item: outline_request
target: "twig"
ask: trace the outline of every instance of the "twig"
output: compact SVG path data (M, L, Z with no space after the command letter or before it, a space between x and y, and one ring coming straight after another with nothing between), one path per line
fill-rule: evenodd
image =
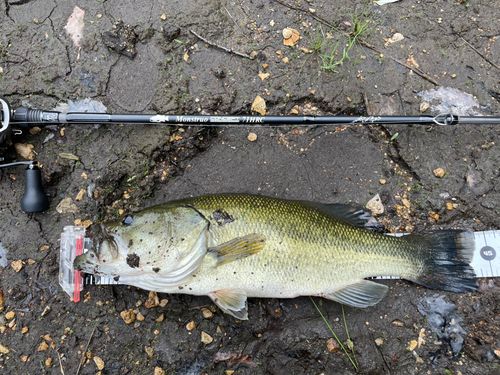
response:
M234 54L247 59L254 60L254 58L247 54L232 50L209 41L196 33L192 30L188 30L195 36L203 41L207 44L213 47L215 47L221 49L226 52Z
M61 356L59 352L58 351L57 349L56 351L58 355L60 367L62 375L65 375L64 370L62 364Z
M230 13L224 5L222 5L222 6L226 12L227 12L229 16L233 21L235 24L240 30L243 34L244 34L244 33L240 26L239 25L234 19Z
M419 69L397 59L386 55L388 54L384 53L385 56L395 62L411 70L418 75L432 83L437 86L440 86L436 81ZM284 6L285 6L298 11L307 13L308 14L319 22L331 28L335 28L333 24L326 20L316 15L305 9L291 5L282 0L274 0ZM374 46L363 40L358 38L359 39L355 39L362 45L368 48L373 50L379 54L383 53ZM341 35L346 36L350 36L350 33L340 32Z
M77 370L76 375L78 375L84 358L86 354L88 348L91 340L95 331L96 327L94 327L92 332L88 341L85 349L83 353L82 352L82 357L80 361L80 363Z
M484 55L480 52L472 45L466 40L462 37L460 37L468 46L485 60L489 63L496 68L500 70L500 67L493 62L486 56Z

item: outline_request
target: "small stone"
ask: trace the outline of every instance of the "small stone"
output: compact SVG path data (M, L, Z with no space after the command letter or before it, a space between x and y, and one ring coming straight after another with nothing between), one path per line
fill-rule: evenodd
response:
M270 25L272 28L275 24L275 21L273 20L270 21Z
M400 33L395 33L392 37L388 39L389 44L390 43L394 43L400 41L404 39L404 36Z
M23 327L22 330L22 334L24 334L28 332L29 330L29 328L27 327Z
M161 20L165 21L167 18L166 14L162 14L160 17Z
M391 323L399 327L404 327L404 323L402 321L395 319L397 320L395 320Z
M213 338L208 334L203 331L201 333L201 342L207 345L207 344L211 344L209 343L213 342Z
M449 202L445 205L447 206L447 210L452 210L454 208L452 203Z
M269 78L270 76L270 74L268 73L259 73L258 75L261 80L264 81L264 80Z
M39 346L37 350L38 352L45 351L49 348L49 346L44 340Z
M156 320L157 323L160 323L164 321L164 314L161 314Z
M104 367L105 363L100 357L96 356L94 356L93 359L96 364L97 368L100 370L102 370Z
M155 367L154 371L154 375L165 375L165 371L160 367L156 366L158 367Z
M45 245L41 247L40 250L42 252L43 252L49 249L51 247L47 245Z
M327 348L330 353L335 353L339 351L340 350L340 346L336 339L330 338L327 342Z
M36 261L30 258L28 260L28 264L31 265L32 265L36 263Z
M123 209L119 209L118 211L119 215L123 215L125 212L125 210Z
M381 338L377 338L376 340L375 338L375 342L377 346L382 346L384 342L385 341Z
M144 321L145 319L145 318L140 312L136 314L136 319L139 321Z
M266 62L265 64L262 64L262 68L265 69L269 66Z
M217 326L216 332L217 334L221 334L222 332L221 328L219 327L221 326Z
M46 306L44 310L41 315L42 317L46 315L51 311L51 307L50 306Z
M297 44L300 38L300 35L298 31L294 29L290 28L285 28L283 31L283 35L284 39L283 41L284 45L289 46L293 46Z
M193 330L196 326L195 322L193 321L190 322L186 325L186 329L189 331Z
M152 291L152 292L149 293L149 297L147 301L145 302L145 306L149 309L153 307L159 306L159 299L157 295L157 293Z
M283 57L282 59L283 63L288 64L289 62L289 58L287 57Z
M249 141L254 142L257 140L257 135L255 133L251 132L251 134L250 132L247 138Z
M266 113L266 105L265 101L262 97L258 96L257 96L254 101L251 107L251 111L254 111L260 113L261 115L265 115Z
M35 158L35 154L33 150L34 146L32 144L22 143L16 143L14 146L15 150L19 156L20 155L23 158L29 160L34 160Z
M414 340L410 342L409 346L409 350L412 351L416 348L418 344L417 340Z
M366 205L366 208L370 209L374 215L380 215L384 213L384 207L380 197L377 193L372 199L370 199Z
M100 19L104 16L101 14L97 14L96 17L98 19Z
M425 112L430 106L430 104L425 102L423 102L421 103L419 108L421 113Z
M161 307L165 307L168 303L168 299L162 299L160 302L159 306Z
M56 208L56 211L61 214L73 213L77 213L78 211L78 207L73 203L71 197L66 197L68 198L65 198L60 202Z
M204 318L208 319L213 317L213 313L208 309L206 308L202 308L202 311Z
M52 340L52 339L49 334L47 334L43 336L44 340L48 342L51 342Z
M75 199L77 201L81 201L84 197L86 193L86 190L85 189L81 189L77 195Z
M29 356L25 355L21 357L21 361L23 362L27 362L29 360Z
M387 181L384 179L380 179L379 181L381 185L385 185Z
M296 108L292 108L290 112L291 115L295 115L299 114L299 112Z
M126 324L130 324L134 322L136 317L136 316L132 309L127 310L120 313L120 315Z
M62 138L65 134L66 128L64 127L60 130L60 134Z
M0 353L5 354L9 353L9 351L8 347L1 344L0 345Z
M433 171L434 175L439 178L440 178L444 177L445 173L443 169L444 168L438 168L434 170Z
M45 362L46 367L51 367L51 366L53 362L52 358L49 357Z
M22 260L16 260L18 261L13 261L11 264L12 268L16 271L14 272L20 272L23 267L23 263Z
M404 199L403 197L402 202L406 208L410 208L411 204L409 200L405 198Z
M10 312L6 313L5 318L8 320L10 320L14 318L15 316L15 312L13 311L8 311Z
M87 179L88 177L86 173L82 173L81 176L82 178Z
M154 354L154 351L152 347L145 347L145 351L147 354L149 358L153 358Z
M457 74L452 74L451 77L453 79L457 77Z
M32 127L34 128L30 128L29 131L30 134L35 135L41 132L41 128L39 127Z

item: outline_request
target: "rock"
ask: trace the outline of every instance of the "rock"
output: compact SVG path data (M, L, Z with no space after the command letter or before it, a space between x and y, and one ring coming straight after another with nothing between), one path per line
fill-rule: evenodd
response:
M381 185L385 185L386 184L386 180L384 179L380 179L379 181Z
M330 353L335 353L339 351L340 350L340 346L338 342L334 338L330 338L327 342L327 348Z
M366 205L366 208L370 209L374 215L380 215L384 213L384 207L383 205L379 194L377 194L371 199L370 199Z
M294 29L288 27L282 30L284 40L283 41L284 45L289 46L295 46L298 42L300 38L300 35L298 31Z
M85 195L86 191L85 189L81 189L75 198L76 201L80 201L83 200L83 199Z
M46 306L44 310L41 315L42 317L46 315L51 311L51 307L50 306Z
M196 326L195 322L193 321L190 322L186 325L186 329L189 331L193 330Z
M35 154L33 150L34 146L30 144L24 143L16 143L14 146L16 153L22 157L23 158L29 160L34 160L35 158Z
M252 105L251 110L260 113L261 115L265 115L266 113L266 105L265 101L262 97L258 96L257 96L254 101Z
M13 311L8 311L10 312L6 313L5 318L8 320L10 320L14 318L15 316L15 312Z
M213 313L208 309L206 308L202 308L202 312L205 319L208 319L213 317Z
M404 36L400 33L395 33L392 37L388 39L388 42L392 44L393 43L400 41L404 39Z
M412 351L416 348L418 344L417 340L412 340L409 344L409 350Z
M77 206L73 202L71 198L67 197L60 202L56 208L56 211L61 214L73 213L77 213L79 210Z
M201 342L207 345L207 344L211 344L209 343L213 342L213 338L208 334L206 332L202 331L201 334Z
M147 354L149 358L153 358L154 354L154 351L152 347L145 347L145 351Z
M161 314L156 320L157 323L160 323L164 321L164 314Z
M139 321L144 321L145 318L140 312L136 314L136 319Z
M96 364L96 365L99 370L103 370L104 366L105 366L105 362L99 357L98 356L94 356L93 359Z
M49 346L44 340L39 346L37 350L38 352L45 351L49 348Z
M8 354L9 352L9 351L8 347L3 345L3 344L0 343L0 353L4 354Z
M28 332L29 330L29 328L27 327L23 327L22 330L22 334L24 334Z
M430 106L430 104L426 102L423 102L421 103L419 108L421 113L425 112Z
M18 261L13 261L11 264L12 268L16 271L14 272L20 272L23 267L23 263L22 260L16 260Z
M46 367L51 367L53 362L52 358L49 357L45 362Z
M381 338L377 338L376 340L375 338L375 342L377 346L382 346L384 342L385 341Z
M120 315L126 324L130 324L134 322L136 317L136 316L132 309L127 310L129 311L122 311L120 314Z
M444 177L445 173L443 168L438 168L434 170L433 171L434 175L439 178L440 178Z
M165 375L165 371L160 367L156 366L158 367L155 367L154 371L154 375Z
M160 302L159 306L161 307L165 307L167 305L168 301L168 299L162 299Z
M152 291L152 292L149 293L149 297L147 301L145 302L145 306L149 309L153 307L159 306L160 303L158 298L157 293Z
M255 133L251 132L251 134L250 132L247 138L249 141L254 142L257 140L257 135Z
M269 78L270 76L270 74L268 73L259 73L258 75L261 80L264 81L264 80Z

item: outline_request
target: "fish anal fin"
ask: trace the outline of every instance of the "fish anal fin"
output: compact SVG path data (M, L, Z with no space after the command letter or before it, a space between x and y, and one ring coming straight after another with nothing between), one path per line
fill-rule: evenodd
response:
M385 285L366 280L359 280L359 281L329 293L320 294L323 297L344 304L355 307L364 308L377 304L385 295L387 293L388 287Z
M220 290L209 293L208 295L219 308L226 313L231 315L241 320L248 320L247 303L247 298L246 294L243 290L239 289L232 290Z
M252 233L245 236L236 238L209 249L209 251L217 256L217 260L216 267L240 259L244 258L257 253L263 249L265 244L265 237L264 235Z

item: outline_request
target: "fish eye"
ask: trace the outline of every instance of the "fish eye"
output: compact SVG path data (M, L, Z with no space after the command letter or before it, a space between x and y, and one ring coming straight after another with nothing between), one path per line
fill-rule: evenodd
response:
M127 216L127 217L123 219L122 224L123 225L127 226L132 224L134 220L132 216Z

